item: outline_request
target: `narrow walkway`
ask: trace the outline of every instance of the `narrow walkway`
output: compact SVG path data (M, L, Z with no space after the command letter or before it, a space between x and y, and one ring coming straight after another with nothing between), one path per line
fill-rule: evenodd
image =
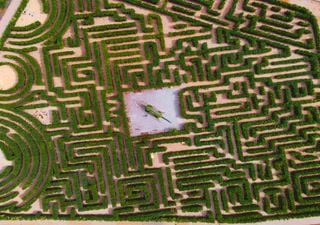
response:
M11 0L11 1L3 16L0 21L0 38L2 38L3 34L11 20L14 16L16 12L22 1L23 0Z

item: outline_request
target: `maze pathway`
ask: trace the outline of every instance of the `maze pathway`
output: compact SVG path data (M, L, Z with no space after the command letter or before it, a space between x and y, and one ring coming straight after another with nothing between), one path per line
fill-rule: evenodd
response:
M320 104L319 31L316 18L305 8L274 0L28 0L23 0L0 41L0 83L6 79L8 66L16 75L16 82L9 87L0 89L0 149L9 165L0 165L0 219L54 219L172 221L237 223L316 216L320 215L320 126L319 108ZM133 98L154 105L170 117L167 122L137 109L133 116L127 96L141 96ZM134 128L142 131L133 133L133 123L138 125ZM167 90L175 90L168 98ZM167 123L164 127L156 123Z

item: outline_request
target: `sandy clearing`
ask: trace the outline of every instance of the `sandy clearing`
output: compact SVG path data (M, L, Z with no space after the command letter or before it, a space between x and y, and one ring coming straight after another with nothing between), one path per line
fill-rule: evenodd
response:
M0 67L0 90L7 90L12 88L17 84L18 80L18 75L16 71L12 66L7 65L3 65L1 66Z
M42 12L42 5L40 2L40 0L29 0L29 1L25 9L19 18L16 23L16 26L25 26L33 23L37 21L38 21L42 24L44 23L47 18L48 15Z
M11 166L12 164L12 162L6 159L6 156L5 158L4 154L0 148L0 174L7 166Z
M177 105L179 88L164 88L162 89L154 89L138 92L130 92L125 94L126 109L130 122L130 130L132 136L137 136L146 133L152 134L153 133L158 133L167 131L171 129L180 129L182 125L182 121L179 114L179 108ZM146 113L143 108L140 104L151 104L156 108L164 113L164 117L168 119L171 123L168 122L163 119L158 119Z
M52 109L49 107L45 108L37 109L33 109L25 110L25 112L26 112L38 119L42 124L47 125L51 124L52 122Z

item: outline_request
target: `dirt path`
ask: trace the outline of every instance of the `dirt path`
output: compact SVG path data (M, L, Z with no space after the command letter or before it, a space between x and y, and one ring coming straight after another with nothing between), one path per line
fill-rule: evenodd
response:
M3 34L9 23L14 16L16 12L22 1L23 0L12 0L9 5L3 16L0 21L0 38L1 38Z

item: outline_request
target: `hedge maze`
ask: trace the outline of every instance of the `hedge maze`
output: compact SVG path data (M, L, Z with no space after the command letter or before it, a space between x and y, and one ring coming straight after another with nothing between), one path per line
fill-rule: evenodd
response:
M320 119L319 115L320 97L319 38L318 25L314 16L304 8L272 0L41 0L41 6L48 19L44 22L37 21L24 27L14 25L29 2L24 0L1 40L1 64L13 67L18 75L18 81L14 88L0 91L0 149L13 164L0 171L0 219L44 219L123 220L158 221L191 221L237 223L320 215ZM183 129L154 134L147 134L134 137L130 135L130 124L126 113L124 93L178 86L179 110L184 123ZM44 124L27 111L34 109L49 109L51 116L50 123Z

